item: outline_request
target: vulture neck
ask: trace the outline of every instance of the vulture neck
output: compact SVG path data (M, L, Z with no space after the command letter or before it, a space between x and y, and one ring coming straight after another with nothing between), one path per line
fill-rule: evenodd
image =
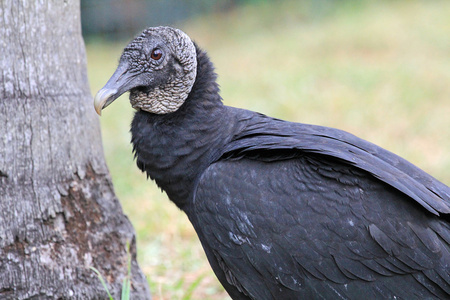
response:
M184 104L175 112L162 115L158 115L143 111L138 111L133 120L131 129L133 149L138 167L144 172L162 188L179 208L187 211L193 195L191 194L200 175L209 164L218 159L222 153L223 145L227 142L226 138L229 134L230 121L225 115L227 111L221 100L213 66L205 52L196 47L197 53L197 75L192 89Z

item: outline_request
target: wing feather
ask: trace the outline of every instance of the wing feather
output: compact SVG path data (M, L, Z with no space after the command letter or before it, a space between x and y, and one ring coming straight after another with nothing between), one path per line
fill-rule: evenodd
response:
M325 297L332 295L346 299L356 295L383 297L405 296L438 297L444 298L448 296L450 276L448 272L450 246L446 238L450 235L448 224L437 216L425 214L420 206L411 204L409 196L379 181L368 173L350 166L344 162L331 159L325 155L309 154L284 160L264 161L242 157L237 160L221 160L208 167L199 181L194 203L195 219L194 224L205 248L212 249L222 268L214 270L227 274L227 284L235 285L253 299L297 299L301 297Z
M441 213L450 214L450 188L404 159L384 149L346 132L333 128L282 121L248 111L234 109L237 116L237 133L228 144L224 151L224 157L245 156L272 151L289 150L299 150L304 153L313 153L325 155L339 160L368 172L378 179L404 193L421 205L430 212L437 215Z

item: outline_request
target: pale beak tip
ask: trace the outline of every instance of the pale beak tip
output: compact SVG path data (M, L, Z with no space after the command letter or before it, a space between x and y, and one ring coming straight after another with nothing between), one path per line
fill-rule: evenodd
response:
M102 108L100 105L98 106L95 105L94 107L96 112L99 116L101 116Z
M100 90L99 90L94 99L94 106L95 110L100 117L102 109L109 105L115 98L114 95L116 95L117 91L116 89L110 89L104 88Z

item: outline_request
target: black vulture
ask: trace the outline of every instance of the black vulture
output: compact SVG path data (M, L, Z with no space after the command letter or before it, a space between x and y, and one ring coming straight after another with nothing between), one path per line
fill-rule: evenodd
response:
M147 28L125 48L116 71L96 96L94 103L98 113L122 94L129 91L131 104L137 110L131 125L132 141L137 166L161 187L178 207L186 213L196 231L212 268L232 299L450 299L450 188L412 164L390 152L341 130L279 120L254 112L223 105L214 68L207 55L182 31L168 27Z

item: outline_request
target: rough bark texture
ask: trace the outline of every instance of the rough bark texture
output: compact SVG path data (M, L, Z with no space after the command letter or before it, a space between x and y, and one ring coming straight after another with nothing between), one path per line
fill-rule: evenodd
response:
M136 263L135 254L135 234L130 222L123 214L119 203L115 195L103 156L98 118L95 114L87 80L85 49L82 41L78 0L63 1L59 0L17 1L6 0L0 2L0 278L0 299L55 299L106 299L107 295L96 276L88 267L93 266L103 274L113 294L118 300L122 282L127 273L127 261L126 242L132 243L132 279L133 299L145 299L150 298L146 280Z

